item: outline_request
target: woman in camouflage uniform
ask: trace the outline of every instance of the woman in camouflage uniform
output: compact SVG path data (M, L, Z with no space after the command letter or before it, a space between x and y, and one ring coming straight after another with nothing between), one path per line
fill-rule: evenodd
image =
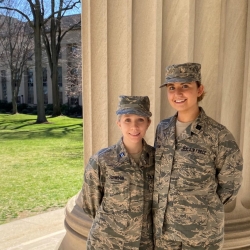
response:
M87 249L99 250L112 249L134 250L138 249L153 250L152 210L151 212L152 202L154 167L154 148L148 145L143 138L149 126L151 121L149 117L151 116L149 98L138 96L119 96L120 99L117 111L118 119L117 123L122 133L122 137L116 145L103 149L91 157L85 169L83 189L83 210L94 220L87 240Z
M242 178L242 155L234 138L227 128L207 116L202 108L198 106L198 102L204 97L204 90L201 84L200 64L194 63L187 63L176 65L172 65L166 68L166 81L161 87L165 86L167 90L168 102L178 112L174 116L160 122L157 128L155 142L156 154L155 161L155 180L153 204L155 244L155 250L172 249L185 249L214 250L222 248L224 232L224 205L232 201L236 196L240 187Z

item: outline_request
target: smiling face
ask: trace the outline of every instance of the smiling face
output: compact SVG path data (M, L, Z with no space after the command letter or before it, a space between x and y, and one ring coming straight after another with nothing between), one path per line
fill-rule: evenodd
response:
M137 145L140 147L142 144L142 139L145 135L148 128L151 122L151 121L148 117L140 116L132 114L125 114L120 116L120 118L117 122L118 127L120 128L123 136L123 142L127 149L132 148L133 148Z
M199 111L197 98L201 96L203 92L203 85L197 86L197 83L193 81L194 82L182 83L180 82L170 83L166 85L167 89L167 92L168 100L170 104L174 109L178 111L178 120L185 122L191 119L195 119L198 115Z

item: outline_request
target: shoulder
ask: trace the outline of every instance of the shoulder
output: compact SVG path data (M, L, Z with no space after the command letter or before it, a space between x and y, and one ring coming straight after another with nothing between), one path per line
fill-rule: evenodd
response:
M206 115L207 116L204 116L203 122L203 126L208 130L213 131L219 133L223 131L228 132L226 133L230 133L230 131L222 124L218 122L212 118Z
M159 127L163 127L168 125L172 119L173 117L174 116L161 120L159 124L158 125Z
M85 169L92 169L90 168L99 169L101 166L105 166L108 162L112 160L117 159L116 146L117 145L113 145L113 146L105 148L104 148L100 150L96 153L92 155L89 159L88 163Z
M207 127L207 128L214 129L218 129L219 131L222 130L226 129L226 127L212 118L204 114L203 117L203 124L208 126Z
M90 157L93 159L94 159L99 162L103 160L109 159L111 157L117 156L116 151L116 145L112 145L112 146L105 148L104 148L100 150L95 154Z
M170 117L166 119L161 120L160 122L157 126L157 131L159 131L167 129L173 121L175 117L176 116L171 116L173 117Z
M220 123L216 121L212 118L208 116L205 116L203 122L203 127L206 134L208 134L218 140L218 142L223 141L231 141L231 142L235 143L235 139L233 135L227 128L227 127Z
M154 147L150 145L145 142L145 149L148 154L150 154L150 155L155 153L155 148Z

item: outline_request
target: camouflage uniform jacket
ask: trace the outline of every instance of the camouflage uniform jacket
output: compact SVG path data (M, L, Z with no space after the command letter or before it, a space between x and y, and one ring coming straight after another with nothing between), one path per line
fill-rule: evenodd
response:
M208 245L212 242L222 244L223 240L224 222L224 214L223 205L228 203L235 198L240 187L242 179L242 156L233 136L224 126L218 123L206 115L202 108L200 108L200 113L196 120L185 129L177 139L176 137L175 130L177 115L165 120L161 121L157 128L155 142L155 173L153 203L154 235L161 241L170 240L185 242L189 245L199 246L199 244Z
M139 164L136 164L128 155L121 139L117 144L108 148L102 150L91 157L85 169L83 189L83 210L94 220L87 241L87 249L92 249L96 250L101 249L143 249L148 250L153 249L152 203L154 172L154 148L150 146L143 140L143 149Z

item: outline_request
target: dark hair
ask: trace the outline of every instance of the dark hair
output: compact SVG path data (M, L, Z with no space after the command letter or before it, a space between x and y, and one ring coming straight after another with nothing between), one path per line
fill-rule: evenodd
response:
M200 102L204 97L206 93L203 91L202 95L197 98L197 101ZM198 89L201 85L201 82L200 81L196 81L196 82Z

